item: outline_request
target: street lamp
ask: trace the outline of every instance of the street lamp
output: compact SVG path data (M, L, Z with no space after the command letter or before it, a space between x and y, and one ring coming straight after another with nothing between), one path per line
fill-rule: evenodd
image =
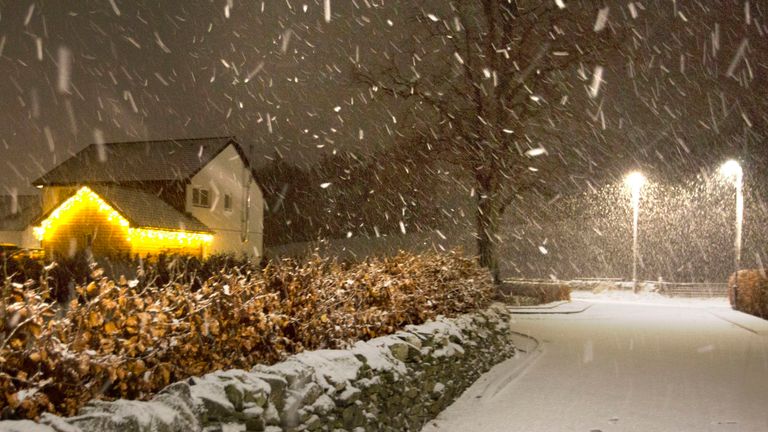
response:
M638 247L638 229L639 207L641 187L646 183L646 177L638 171L633 171L625 177L625 185L631 190L631 201L633 209L633 266L632 273L633 291L638 292L637 275Z
M742 168L738 162L734 160L729 160L721 166L720 171L721 175L726 178L733 179L736 192L736 215L735 228L734 251L735 252L734 261L735 270L734 277L734 307L737 307L738 291L738 272L740 268L741 244L744 206L743 195L743 172Z

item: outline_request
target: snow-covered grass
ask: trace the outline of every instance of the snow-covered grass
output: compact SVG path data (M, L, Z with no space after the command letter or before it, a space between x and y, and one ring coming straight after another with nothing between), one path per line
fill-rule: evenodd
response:
M727 298L696 298L670 297L662 295L658 293L648 291L635 293L630 290L607 290L600 293L594 293L590 291L572 291L571 296L572 300L584 301L594 303L617 303L640 305L705 308L716 307L721 307L730 308Z

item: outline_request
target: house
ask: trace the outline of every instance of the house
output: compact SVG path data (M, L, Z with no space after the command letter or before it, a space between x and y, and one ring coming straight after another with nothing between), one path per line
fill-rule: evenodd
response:
M41 214L40 197L36 195L5 195L0 197L0 244L12 245L30 247L36 247L36 242L31 225L34 220Z
M60 164L32 183L42 191L40 215L31 224L36 244L24 244L25 247L40 247L50 256L73 256L77 251L90 250L95 256L144 256L162 253L184 253L202 257L216 253L244 254L257 258L262 256L263 194L253 178L247 157L234 137L211 137L205 138L92 144Z

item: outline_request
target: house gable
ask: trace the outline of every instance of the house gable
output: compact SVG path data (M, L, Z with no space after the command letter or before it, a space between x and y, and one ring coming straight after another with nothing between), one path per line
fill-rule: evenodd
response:
M212 235L206 232L182 230L161 229L132 224L126 215L116 209L127 208L125 198L115 194L109 197L113 200L122 199L115 204L110 203L90 188L84 186L43 217L34 229L35 236L40 240L43 248L53 256L71 256L78 251L89 249L96 255L137 255L158 254L163 252L180 253L202 256L206 252L205 247L212 242Z
M238 143L232 142L190 179L186 193L187 211L196 218L216 232L211 249L213 253L223 253L232 252L258 256L262 255L263 203L263 196L260 188L253 177L250 167Z

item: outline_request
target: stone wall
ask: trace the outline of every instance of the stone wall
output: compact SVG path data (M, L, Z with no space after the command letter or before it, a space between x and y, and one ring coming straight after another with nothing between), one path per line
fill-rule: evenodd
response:
M39 423L28 421L0 421L0 431L51 432L121 431L132 432L200 431L213 432L262 431L416 431L450 404L485 371L515 353L509 338L509 314L503 305L495 305L487 310L450 319L440 319L417 326L410 326L395 334L357 343L347 350L324 350L301 353L273 366L256 366L250 371L236 370L220 371L173 384L148 401L119 400L111 402L95 401L83 408L78 416L65 418L44 414Z

